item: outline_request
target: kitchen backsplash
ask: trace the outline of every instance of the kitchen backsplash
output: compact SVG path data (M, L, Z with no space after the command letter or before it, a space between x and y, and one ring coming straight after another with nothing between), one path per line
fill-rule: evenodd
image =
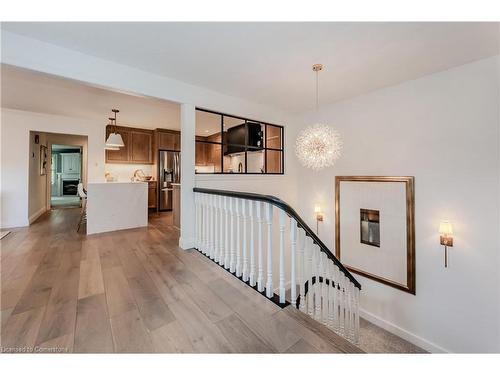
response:
M122 182L126 181L130 181L134 174L135 170L141 169L147 176L157 174L153 174L153 165L128 164L105 164L105 171L110 173L116 180ZM153 177L156 179L156 176Z

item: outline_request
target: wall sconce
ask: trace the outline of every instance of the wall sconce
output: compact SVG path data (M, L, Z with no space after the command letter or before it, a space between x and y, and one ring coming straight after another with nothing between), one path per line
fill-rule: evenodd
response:
M319 222L322 222L324 219L324 214L320 211L322 211L320 205L315 205L314 212L316 216L316 222L317 226L316 231L318 235L319 233Z
M453 240L452 233L453 235L452 227L451 223L447 221L442 221L440 224L439 228L440 238L440 244L444 246L445 248L445 267L447 267L447 248L449 247L453 247Z

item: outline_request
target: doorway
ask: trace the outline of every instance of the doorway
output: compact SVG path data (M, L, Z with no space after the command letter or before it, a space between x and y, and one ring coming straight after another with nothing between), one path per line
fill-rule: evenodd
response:
M78 207L80 204L80 199L78 195L78 185L82 180L82 156L83 150L82 146L77 146L61 144L51 144L51 184L50 188L51 194L50 200L51 208Z

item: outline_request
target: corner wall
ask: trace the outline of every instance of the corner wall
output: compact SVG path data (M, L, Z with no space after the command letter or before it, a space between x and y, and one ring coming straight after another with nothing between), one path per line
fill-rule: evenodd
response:
M319 173L298 166L296 183L299 197L299 211L312 225L314 204L320 202L325 209L326 217L320 228L320 236L333 250L334 238L334 180L336 175L415 175L416 267L416 296L412 295L356 275L362 286L361 308L367 318L431 351L470 352L500 352L499 325L499 206L499 61L497 57L475 62L338 103L322 109L319 114L305 114L296 122L295 132L313 122L325 122L339 131L344 139L343 155L335 166ZM449 253L449 268L444 268L442 247L439 243L438 225L442 219L450 219L454 228L454 246Z
M104 154L105 128L102 123L82 119L1 108L1 158L2 162L1 175L1 207L0 228L25 226L29 225L29 217L35 212L29 208L30 193L29 174L31 162L31 150L30 131L65 134L82 135L88 137L88 177L88 181L104 181ZM57 136L52 134L52 139L57 140Z

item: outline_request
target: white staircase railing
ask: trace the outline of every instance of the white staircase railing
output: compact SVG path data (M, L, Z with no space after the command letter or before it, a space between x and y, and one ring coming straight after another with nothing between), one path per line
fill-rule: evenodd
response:
M195 188L195 210L196 248L205 255L266 296L282 306L289 303L355 344L359 342L359 297L361 285L356 280L289 205L275 197L257 194ZM290 291L287 302L286 289ZM273 247L274 242L278 242L278 247Z

